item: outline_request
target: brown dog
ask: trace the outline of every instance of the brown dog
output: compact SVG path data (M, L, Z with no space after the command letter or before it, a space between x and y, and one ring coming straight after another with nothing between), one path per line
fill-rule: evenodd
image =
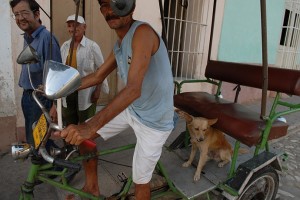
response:
M208 119L200 117L194 117L183 111L177 109L176 111L179 115L181 117L185 119L187 123L187 128L189 132L191 139L190 139L192 146L190 156L187 162L183 163L182 167L189 167L194 159L197 149L201 150L200 151L200 156L196 171L194 177L194 181L199 181L200 179L201 172L205 164L209 159L213 159L217 161L219 167L223 167L226 164L231 161L231 158L233 151L231 146L225 138L224 133L218 130L210 127L217 122L217 119Z

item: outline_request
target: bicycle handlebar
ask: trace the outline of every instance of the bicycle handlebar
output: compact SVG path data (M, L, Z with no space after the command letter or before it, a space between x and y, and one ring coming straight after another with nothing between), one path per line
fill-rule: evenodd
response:
M89 148L94 148L96 147L96 143L94 141L87 139L88 140L84 140L81 144ZM58 131L62 131L63 129L58 126L57 124L53 123L51 123L49 127L50 128Z
M52 163L55 165L59 165L58 166L70 169L74 169L79 171L81 169L81 165L80 164L71 162L67 160L59 159L55 159L49 155L45 147L40 147L39 151L42 156L47 162Z
M54 164L58 166L70 169L73 169L79 171L81 169L81 165L78 163L74 163L67 160L59 159L54 159L53 165Z
M67 160L57 159L54 158L49 155L45 147L46 142L50 135L52 131L51 130L61 131L64 130L57 125L58 124L53 123L49 114L49 113L44 106L37 97L36 94L38 92L43 93L42 91L38 90L34 90L32 94L32 95L34 99L41 109L46 118L46 119L49 124L48 132L47 133L46 141L42 141L42 142L39 148L39 151L41 155L47 162L52 163L56 165L58 165L62 167L71 168L76 170L80 170L81 167L80 164L71 162ZM96 143L90 140L86 140L82 142L82 144L89 148L94 148L96 147Z

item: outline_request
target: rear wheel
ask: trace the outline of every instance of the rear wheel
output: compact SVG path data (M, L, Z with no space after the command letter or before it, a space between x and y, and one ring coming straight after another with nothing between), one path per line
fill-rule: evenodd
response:
M279 183L279 179L278 175L276 171L273 167L269 166L267 166L255 173L251 178L249 182L244 190L238 199L241 200L274 200L276 196L278 189Z

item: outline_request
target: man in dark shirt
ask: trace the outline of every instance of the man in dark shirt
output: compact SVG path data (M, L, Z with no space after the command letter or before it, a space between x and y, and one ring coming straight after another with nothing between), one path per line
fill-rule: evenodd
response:
M34 0L13 0L9 2L12 9L13 16L19 28L24 31L24 48L30 44L36 51L41 58L39 63L34 64L30 64L28 72L27 65L22 65L22 70L20 76L19 82L19 86L23 88L23 92L21 104L25 120L26 139L28 144L34 145L34 142L32 132L32 124L39 119L42 113L40 108L33 99L32 94L33 89L37 87L42 84L44 65L44 61L51 59L61 63L60 47L58 42L55 37L52 37L52 49L48 48L50 47L51 35L49 31L41 24L39 7L38 3ZM39 97L41 101L48 110L52 107L52 102L44 97ZM50 54L52 54L52 58L50 58ZM55 113L52 109L52 113Z

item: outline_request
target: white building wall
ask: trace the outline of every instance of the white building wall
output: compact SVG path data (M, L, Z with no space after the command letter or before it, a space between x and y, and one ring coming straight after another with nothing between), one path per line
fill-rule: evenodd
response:
M136 8L134 12L133 18L139 20L147 22L148 22L160 35L162 30L161 19L160 14L159 1L140 0L137 0L136 3Z
M11 54L12 64L11 64L14 74L14 93L15 97L16 113L17 118L16 127L24 126L24 119L21 107L21 102L22 90L18 85L19 76L21 71L21 66L18 64L16 62L17 57L22 50L23 44L23 39L22 32L18 27L13 19L10 17L8 21L9 23L10 21L10 28L11 33L9 33L11 36L11 47L12 49ZM7 6L7 10L12 14L11 10L9 5Z
M13 50L12 46L11 23L9 1L5 1L1 0L0 11L1 15L0 20L0 26L2 29L0 32L1 43L0 48L0 117L5 117L12 116L16 115L16 104L14 86L14 78L13 61L11 56Z

